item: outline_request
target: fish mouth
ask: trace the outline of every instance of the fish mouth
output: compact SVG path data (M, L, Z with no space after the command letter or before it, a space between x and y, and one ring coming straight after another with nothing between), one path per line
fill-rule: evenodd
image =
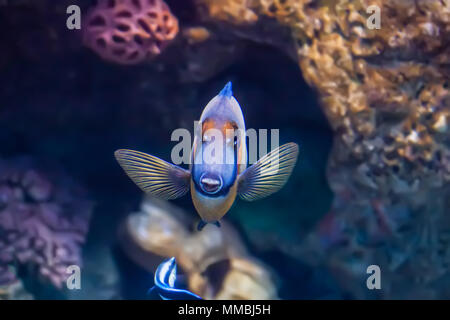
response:
M212 194L214 194L218 192L222 187L223 183L221 177L218 175L206 173L205 173L201 176L200 181L200 185L202 189L205 193Z

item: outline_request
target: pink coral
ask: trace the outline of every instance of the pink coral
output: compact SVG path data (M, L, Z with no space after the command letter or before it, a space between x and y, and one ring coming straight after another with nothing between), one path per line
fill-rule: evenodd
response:
M166 46L170 41L174 39L178 32L178 22L175 16L171 12L166 3L162 0L100 0L97 5L87 14L83 28L83 41L85 45L93 50L104 59L113 62L126 65L135 64L142 62L158 55Z
M42 278L47 280L57 287L61 287L67 277L66 268L71 265L82 265L81 248L88 230L90 216L92 209L92 203L85 198L83 191L66 176L60 173L52 174L39 168L28 159L20 158L12 162L0 160L0 285L9 284L16 281L15 269L22 266L30 267L38 273Z

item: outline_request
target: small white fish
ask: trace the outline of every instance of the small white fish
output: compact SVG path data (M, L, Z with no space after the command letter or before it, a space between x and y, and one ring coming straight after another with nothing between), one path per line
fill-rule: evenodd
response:
M166 162L156 157L137 151L122 149L115 152L115 157L127 174L143 191L163 199L175 199L185 195L190 189L194 206L202 219L198 225L198 230L202 229L206 223L212 223L220 227L219 221L228 211L234 202L237 195L246 200L251 201L265 197L281 189L290 176L298 157L298 145L294 143L287 143L268 153L247 169L247 150L245 134L235 134L235 132L245 132L245 123L241 109L237 101L233 96L230 81L215 98L209 102L203 111L200 120L201 136L196 135L194 138L189 171ZM214 149L223 151L219 162L217 159L218 155L207 151ZM217 139L217 135L209 134L215 131L220 133L221 141Z

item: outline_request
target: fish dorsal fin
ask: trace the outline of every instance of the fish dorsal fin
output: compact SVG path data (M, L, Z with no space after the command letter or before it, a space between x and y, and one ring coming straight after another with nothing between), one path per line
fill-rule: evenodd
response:
M115 151L115 156L117 160L126 173L144 192L149 193L156 197L167 200L179 198L189 191L189 186L190 172L179 167L166 162L156 157L141 152L124 149Z
M280 190L289 178L296 163L299 151L297 143L288 143L281 146L267 154L254 164L245 170L238 178L238 193L241 198L248 201L251 201L263 198Z
M219 96L227 97L229 98L233 96L232 88L232 84L231 81L227 83L221 91L220 90Z

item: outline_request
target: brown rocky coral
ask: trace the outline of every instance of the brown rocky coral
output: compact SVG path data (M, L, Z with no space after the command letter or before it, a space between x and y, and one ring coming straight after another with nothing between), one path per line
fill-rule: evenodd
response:
M140 211L129 216L121 228L121 242L126 252L132 259L153 273L164 257L175 257L180 268L187 277L188 288L205 299L277 299L277 289L271 272L260 262L250 256L235 230L225 222L221 229L207 227L201 232L192 232L187 228L194 223L183 211L164 201L148 197L143 203Z
M384 297L406 297L407 292L399 292L398 288L408 288L411 283L421 283L429 296L444 297L446 292L435 283L449 273L447 255L441 244L446 238L450 223L447 218L450 180L450 138L448 125L450 114L450 50L450 2L437 0L254 0L250 1L238 0L220 1L196 0L199 12L207 20L232 33L239 39L244 38L260 42L263 32L259 26L267 21L275 22L270 33L265 33L264 43L275 45L292 56L291 45L295 47L295 57L307 82L317 89L322 108L334 132L334 144L328 167L328 180L336 196L332 211L333 218L327 217L327 226L315 235L321 238L321 231L330 229L333 237L324 242L345 243L344 248L322 258L341 275L350 270L360 270L348 275L359 282L365 274L364 266L378 261L384 270L390 270L389 277L393 287L385 291ZM380 8L381 29L369 29L367 22L372 13L367 9L374 4ZM282 44L276 41L287 27L290 31L290 40ZM364 297L367 291L348 287L357 297ZM404 221L398 217L399 208L408 213ZM405 232L405 228L420 234L416 239ZM391 251L405 252L401 259ZM373 241L381 241L385 246L373 246ZM353 266L352 261L360 261L360 268Z
M269 18L277 20L280 33L287 26L291 31L292 42L297 46L297 58L306 80L319 91L323 108L336 134L336 147L332 159L331 167L358 159L368 165L369 174L379 173L397 164L390 173L394 172L399 180L409 184L413 179L411 173L437 181L449 180L446 161L447 124L449 115L448 66L449 57L448 44L450 8L444 1L346 1L282 0L222 1L222 11L216 1L197 0L200 11L209 15L208 19L221 23L227 23L237 36L260 39L251 35L256 31L248 28L249 20L236 13L248 10L258 18L251 18L252 23ZM369 30L366 25L369 15L366 9L371 5L378 5L381 10L381 29ZM363 178L367 187L386 186L385 182ZM409 169L404 170L413 161L420 167L416 173ZM266 43L278 44L267 37ZM272 31L272 37L276 38L276 31ZM233 10L236 14L226 14Z
M93 50L104 59L110 61L121 64L137 64L160 54L170 41L174 39L178 32L178 21L172 14L169 8L163 0L101 0L88 14L85 20L86 22L83 27L83 40L85 45Z

